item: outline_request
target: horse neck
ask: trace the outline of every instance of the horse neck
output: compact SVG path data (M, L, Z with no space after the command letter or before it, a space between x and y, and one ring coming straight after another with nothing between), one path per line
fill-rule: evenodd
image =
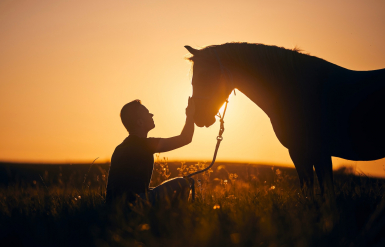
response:
M274 76L273 72L274 68L266 69L266 67L262 69L254 68L244 68L241 66L233 66L230 70L232 71L234 79L234 86L256 104L270 117L275 116L274 110L279 93L277 91L277 84L281 83L282 79L279 77L283 76Z
M232 71L234 79L234 86L256 104L272 119L279 114L278 111L288 103L296 99L302 92L304 88L308 88L309 83L313 84L310 88L317 89L321 85L324 78L327 78L330 73L346 73L348 70L319 58L303 54L293 53L286 53L287 57L283 56L275 60L271 59L262 60L255 64L249 65L254 59L250 57L238 58L232 61L228 60L228 68Z

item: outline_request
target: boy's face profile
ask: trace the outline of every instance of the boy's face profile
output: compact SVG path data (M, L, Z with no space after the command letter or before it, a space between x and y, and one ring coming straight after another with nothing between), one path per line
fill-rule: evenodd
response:
M138 126L142 128L147 131L149 131L155 128L155 124L153 118L154 115L150 113L148 109L144 106L142 104L139 108L138 113L138 118L137 122Z

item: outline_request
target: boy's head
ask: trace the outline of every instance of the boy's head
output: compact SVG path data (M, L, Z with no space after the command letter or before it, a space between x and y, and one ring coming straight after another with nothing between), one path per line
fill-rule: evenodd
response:
M134 132L138 130L140 130L149 131L155 127L155 125L153 119L153 114L149 113L149 110L143 105L142 105L140 100L135 100L123 106L121 110L120 116L123 124L129 133L130 132Z

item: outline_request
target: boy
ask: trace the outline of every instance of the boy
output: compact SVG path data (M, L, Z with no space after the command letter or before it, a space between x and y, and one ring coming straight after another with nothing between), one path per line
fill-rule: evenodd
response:
M129 202L134 202L138 195L143 199L147 200L151 203L164 199L175 200L182 199L187 201L190 189L188 180L184 178L176 178L165 181L160 185L154 188L149 188L149 184L151 179L153 169L154 159L153 154L157 153L170 151L188 144L192 141L194 130L194 123L193 116L195 112L195 106L192 98L189 98L188 105L186 109L186 123L180 135L169 138L147 138L147 133L155 127L153 116L146 107L141 104L140 100L135 100L123 106L120 115L123 124L129 133L129 135L121 144L117 146L112 156L108 180L106 202L110 203L116 198L125 194Z

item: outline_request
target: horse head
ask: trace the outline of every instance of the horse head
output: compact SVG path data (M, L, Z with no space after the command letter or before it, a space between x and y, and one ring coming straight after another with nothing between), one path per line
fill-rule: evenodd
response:
M215 123L215 116L223 104L227 99L232 90L234 89L230 72L223 65L218 53L217 52L214 47L207 47L201 50L195 49L189 46L184 46L193 56L188 59L193 63L193 76L192 80L193 92L192 98L194 99L196 111L194 117L195 124L199 127L207 126L208 127Z

